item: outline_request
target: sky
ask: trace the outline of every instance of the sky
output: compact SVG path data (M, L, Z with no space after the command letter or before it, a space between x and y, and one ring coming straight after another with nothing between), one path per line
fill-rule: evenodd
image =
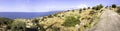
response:
M120 0L0 0L0 12L42 12L55 11L59 11L71 9L76 9L80 8L89 7L95 6L99 4L103 4L105 6L114 4L119 5L120 5Z

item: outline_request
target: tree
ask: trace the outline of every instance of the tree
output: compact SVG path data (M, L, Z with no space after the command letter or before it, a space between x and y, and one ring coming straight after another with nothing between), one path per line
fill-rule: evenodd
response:
M102 6L104 5L101 4L97 5L96 10L100 10L100 9L104 7Z
M104 5L100 4L96 6L91 9L99 10L104 7L102 6Z
M112 8L116 8L117 7L116 4L112 4Z

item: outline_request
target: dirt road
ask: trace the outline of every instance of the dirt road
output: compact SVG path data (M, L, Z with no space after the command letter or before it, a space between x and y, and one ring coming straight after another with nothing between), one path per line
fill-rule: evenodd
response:
M101 15L100 20L94 27L89 30L90 31L120 31L120 17L116 12L109 10L107 10Z

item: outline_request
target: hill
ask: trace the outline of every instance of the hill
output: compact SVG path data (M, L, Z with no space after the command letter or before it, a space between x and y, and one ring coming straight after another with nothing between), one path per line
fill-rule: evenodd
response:
M102 20L104 21L103 19L107 19L105 21L108 20L108 18L102 18L100 17L105 17L102 15L110 15L115 13L112 13L115 12L118 16L119 12L119 8L120 10L119 6L113 5L111 6L113 7L108 6L110 7L105 7L101 4L93 7L84 8L69 10L66 11L60 12L46 16L34 18L32 19L25 19L21 18L13 19L13 21L10 21L12 22L8 24L10 25L2 25L1 23L1 28L2 26L1 30L4 31L2 30L16 31L84 31L88 30L89 31L90 29L93 30L91 28L95 27L96 25L100 23L101 19ZM107 9L108 9L112 11L112 12L111 12L107 13L106 10ZM117 17L112 16L115 18ZM108 17L108 16L104 16L106 17ZM111 18L110 16L109 20ZM2 21L1 18L0 20ZM109 14L110 13L112 14ZM6 27L3 27L4 26Z

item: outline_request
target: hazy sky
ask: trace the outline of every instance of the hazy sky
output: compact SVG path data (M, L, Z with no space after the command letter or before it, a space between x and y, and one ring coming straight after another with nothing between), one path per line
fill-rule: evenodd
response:
M107 5L115 4L120 5L120 0L0 0L0 12L45 12L49 11L62 10L72 9L75 8L73 9L77 8L81 8L90 6L94 6L100 4L102 4L106 6Z

